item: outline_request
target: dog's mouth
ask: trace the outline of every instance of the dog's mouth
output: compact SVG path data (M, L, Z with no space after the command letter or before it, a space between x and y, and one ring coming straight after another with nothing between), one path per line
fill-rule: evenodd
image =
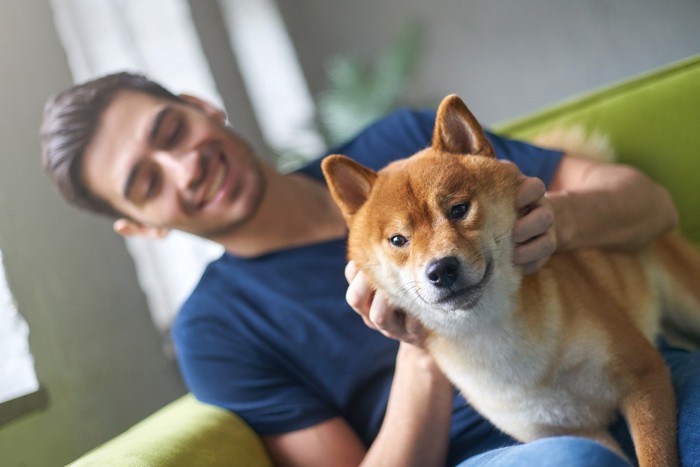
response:
M489 258L482 278L476 283L453 290L448 290L446 294L438 299L435 303L442 305L448 305L455 309L468 309L473 307L480 299L493 273L493 259Z

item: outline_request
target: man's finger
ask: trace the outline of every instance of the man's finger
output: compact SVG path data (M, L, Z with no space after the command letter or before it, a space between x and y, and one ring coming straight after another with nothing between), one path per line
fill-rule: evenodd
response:
M539 201L545 195L546 187L541 179L534 177L528 177L520 174L521 181L516 192L516 209L519 210Z
M405 315L390 307L383 292L377 291L371 305L369 312L369 320L373 323L376 328L386 336L395 339L402 339L406 336L405 319Z
M518 265L524 266L533 263L544 264L555 251L556 247L556 240L554 235L550 230L548 232L525 243L516 245L513 257L513 262Z
M351 260L347 263L344 271L345 277L348 283L351 283L354 278L357 274L359 270L355 262Z
M540 236L549 230L554 224L554 216L550 207L543 204L537 204L527 215L516 220L513 229L513 240L516 244L526 242L531 239Z
M346 291L346 301L355 311L364 316L367 316L374 296L374 291L362 272L358 271L352 278Z

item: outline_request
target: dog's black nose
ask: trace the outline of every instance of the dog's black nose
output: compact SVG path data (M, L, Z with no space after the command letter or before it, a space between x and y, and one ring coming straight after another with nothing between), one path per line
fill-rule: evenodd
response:
M459 268L460 264L458 258L451 256L435 260L428 264L425 271L427 278L435 287L442 288L449 287L455 283L459 276Z

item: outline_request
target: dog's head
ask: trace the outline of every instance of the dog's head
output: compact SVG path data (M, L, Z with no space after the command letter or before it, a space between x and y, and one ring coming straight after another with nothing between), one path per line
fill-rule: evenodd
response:
M406 159L394 162L377 173L342 155L329 156L323 161L322 168L333 197L345 216L349 229L348 252L377 288L384 290L395 305L416 316L429 328L439 333L449 332L459 320L475 313L487 313L505 295L513 292L519 281L519 275L513 266L511 232L516 215L514 201L518 172L515 166L497 161L492 148L478 123L461 100L455 95L444 98L439 107L431 146Z

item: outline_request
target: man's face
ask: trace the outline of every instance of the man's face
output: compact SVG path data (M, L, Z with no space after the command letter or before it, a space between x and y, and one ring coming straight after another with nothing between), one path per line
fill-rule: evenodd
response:
M97 132L86 150L82 168L83 178L89 190L109 203L128 218L115 222L115 229L121 233L155 236L177 229L215 240L243 224L253 216L264 193L264 182L260 162L245 143L225 127L223 114L206 103L192 98L185 102L175 102L132 91L119 92L102 114Z

